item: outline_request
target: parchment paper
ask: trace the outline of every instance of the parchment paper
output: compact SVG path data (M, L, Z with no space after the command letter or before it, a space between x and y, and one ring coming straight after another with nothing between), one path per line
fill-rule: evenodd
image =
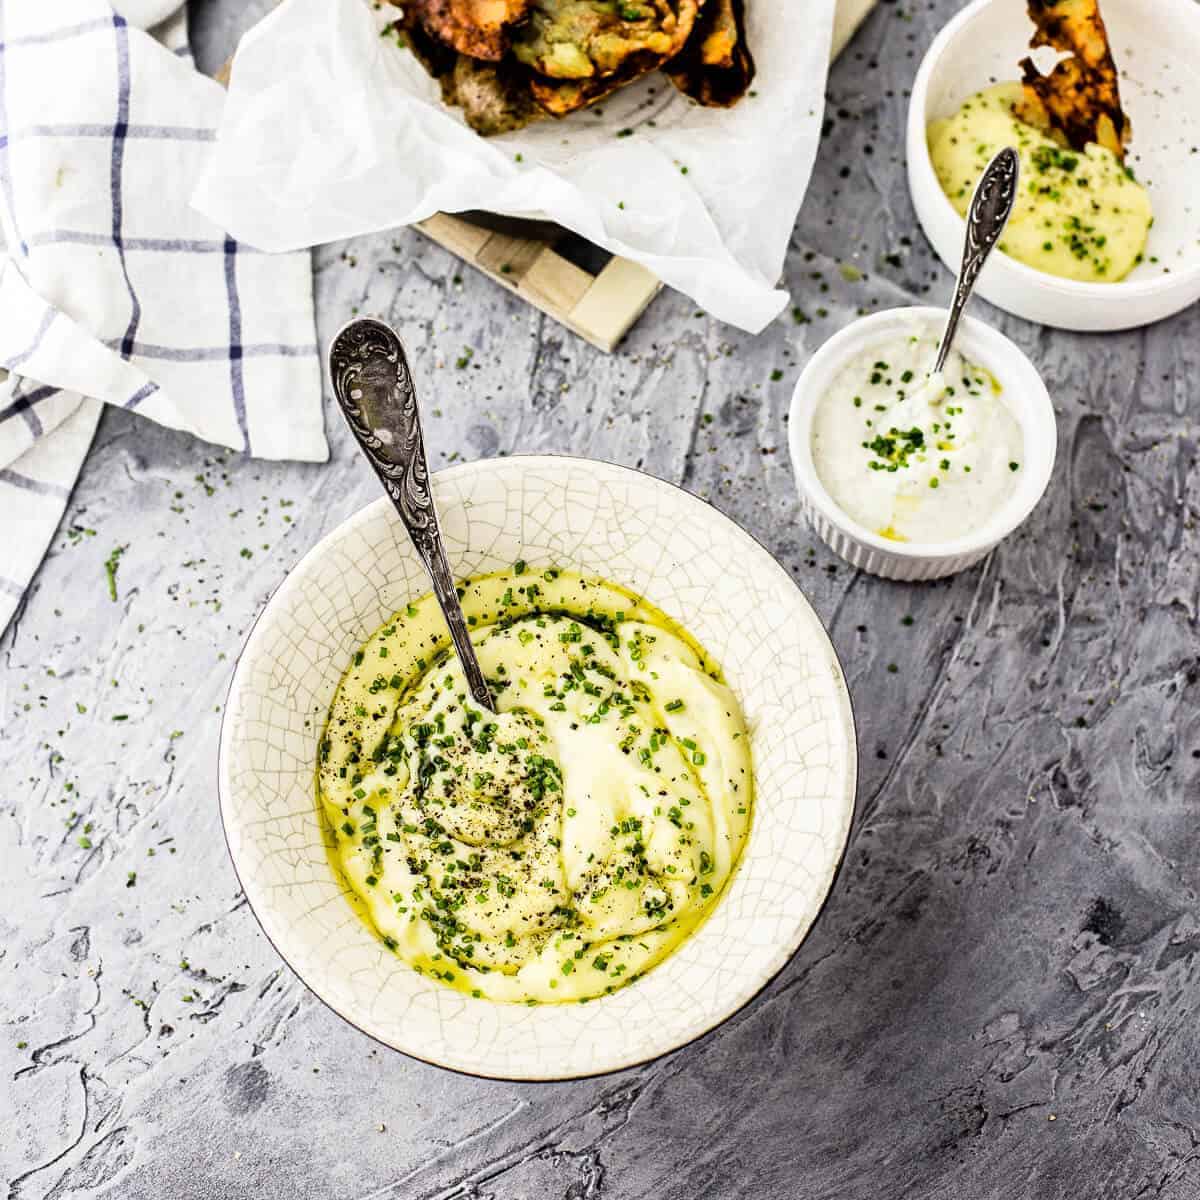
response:
M820 131L835 0L747 0L748 37L759 71L751 94L732 110L704 109L683 98L657 71L593 109L484 140L441 102L438 88L412 56L380 31L394 13L361 0L288 0L245 35L236 55L225 113L192 204L243 242L267 251L295 249L421 220L435 213L481 209L518 216L547 216L610 251L638 261L715 316L756 333L782 310L789 296L777 286L788 239L810 175Z

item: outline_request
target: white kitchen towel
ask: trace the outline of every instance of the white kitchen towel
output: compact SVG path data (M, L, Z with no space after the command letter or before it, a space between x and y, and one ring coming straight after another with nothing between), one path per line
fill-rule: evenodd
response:
M265 254L239 243L188 205L223 107L225 91L193 68L179 0L55 0L5 0L0 6L0 224L8 250L0 270L0 439L0 628L4 629L37 568L65 508L105 401L254 456L319 461L326 458L309 254Z

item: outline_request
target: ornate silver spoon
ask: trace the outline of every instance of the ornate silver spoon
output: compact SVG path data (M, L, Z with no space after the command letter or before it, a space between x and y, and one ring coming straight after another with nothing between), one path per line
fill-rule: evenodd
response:
M428 572L474 700L494 713L495 705L472 645L445 552L432 495L416 397L403 346L395 332L382 321L366 318L351 320L335 335L328 354L333 390L345 418L397 510Z
M973 290L982 267L1005 228L1016 199L1019 180L1019 158L1016 150L1007 146L995 155L986 167L975 189L967 215L963 253L952 302L932 373L937 375L943 368L964 308Z

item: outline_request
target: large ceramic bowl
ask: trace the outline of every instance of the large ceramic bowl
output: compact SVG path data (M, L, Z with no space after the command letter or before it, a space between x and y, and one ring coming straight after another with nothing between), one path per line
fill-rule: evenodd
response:
M563 457L517 457L453 467L433 479L451 566L459 577L506 568L519 557L533 566L569 565L631 587L686 625L721 663L749 721L757 787L751 835L740 866L709 920L677 952L626 989L590 1003L525 1007L470 998L414 972L390 952L356 915L326 855L326 837L313 792L317 740L336 685L355 650L387 617L430 586L388 501L372 503L338 527L300 561L268 603L247 641L234 676L223 722L219 766L221 811L231 854L247 898L270 941L301 979L335 1011L373 1037L414 1057L473 1074L518 1079L564 1079L627 1067L683 1045L731 1015L766 984L800 945L831 886L848 834L855 793L856 745L847 691L835 653L814 612L787 574L760 545L716 510L680 489L626 468Z
M1181 310L1200 297L1200 242L1196 237L1200 158L1194 151L1200 136L1200 90L1195 85L1196 62L1200 57L1200 6L1193 0L1103 0L1102 11L1120 76L1121 97L1134 129L1128 161L1149 191L1155 214L1144 261L1119 283L1095 283L1067 280L1040 272L996 250L980 275L976 291L988 301L1023 318L1061 329L1092 331L1115 330L1145 325ZM964 222L938 184L928 152L926 129L932 119L951 116L966 98L996 82L1018 79L1033 29L1024 4L1013 0L975 0L960 10L934 39L921 64L911 92L906 139L909 185L919 222L945 266L957 271L964 235ZM1055 56L1042 49L1033 56L1044 65Z

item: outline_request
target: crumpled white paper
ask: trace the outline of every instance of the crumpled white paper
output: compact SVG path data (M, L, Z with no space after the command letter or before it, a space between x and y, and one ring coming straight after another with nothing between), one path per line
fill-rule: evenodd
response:
M363 0L288 0L244 36L234 62L230 91L214 148L193 198L194 206L241 241L265 250L296 249L424 219L434 213L480 209L517 216L547 216L603 248L638 262L719 318L756 333L781 311L789 296L777 288L786 246L809 179L820 131L835 0L747 0L748 37L758 68L752 94L731 110L704 109L687 101L657 72L586 111L487 140L441 103L438 87L409 53L379 31L394 13Z

